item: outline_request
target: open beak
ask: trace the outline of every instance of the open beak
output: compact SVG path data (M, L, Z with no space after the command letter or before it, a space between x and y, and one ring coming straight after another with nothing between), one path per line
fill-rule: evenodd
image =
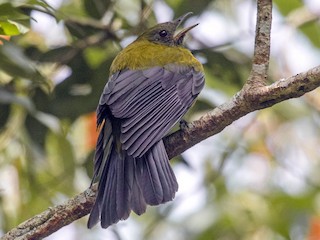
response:
M179 32L175 37L174 35L174 42L179 45L182 44L184 38L187 32L188 32L199 24L195 24L189 27L185 28ZM178 18L172 22L176 24L176 28L178 28L181 23L189 16L193 13L191 12L189 12L185 14Z
M184 37L188 31L189 31L198 25L199 25L198 23L189 27L185 28L181 31L174 37L174 41L180 44L181 44L184 38Z

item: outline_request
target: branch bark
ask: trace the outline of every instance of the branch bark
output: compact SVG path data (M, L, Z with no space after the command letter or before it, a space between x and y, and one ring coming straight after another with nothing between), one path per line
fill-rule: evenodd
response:
M203 140L220 132L226 127L236 120L251 112L272 106L287 99L299 97L308 92L320 86L320 66L315 67L307 71L288 78L279 80L271 85L266 86L267 75L270 52L270 37L272 14L272 0L258 0L258 8L256 34L252 70L244 87L227 102L204 115L199 119L191 123L185 128L175 132L165 138L166 149L170 159ZM40 214L24 222L4 235L0 240L23 239L41 239L51 234L59 229L88 214L94 202L96 190L96 186L91 189L88 189L63 204L52 207Z
M49 208L45 211L40 214L33 217L24 222L4 235L0 240L32 240L41 239L48 236L54 232L78 219L88 214L92 208L95 198L96 187L91 188L93 189L88 189L69 200L66 203Z
M245 87L252 87L257 88L255 87L265 86L267 81L270 53L270 48L272 17L272 0L259 0L257 3L257 19L255 40L253 61L252 62L252 69L246 84Z

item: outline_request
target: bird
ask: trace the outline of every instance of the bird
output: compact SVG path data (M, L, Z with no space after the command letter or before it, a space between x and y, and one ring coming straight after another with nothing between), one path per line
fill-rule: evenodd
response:
M148 205L153 206L165 203L173 200L178 189L177 179L169 163L169 159L162 139L181 118L194 103L196 98L205 85L204 67L182 43L187 33L199 24L185 28L175 35L176 30L186 18L193 13L189 12L171 21L158 24L142 33L137 39L126 47L116 56L111 65L109 78L103 90L96 110L97 120L97 128L100 132L97 141L94 159L94 171L91 185L98 181L97 196L91 211L87 225L89 229L96 225L100 221L101 228L106 228L122 220L126 220L132 211L139 215L144 213Z

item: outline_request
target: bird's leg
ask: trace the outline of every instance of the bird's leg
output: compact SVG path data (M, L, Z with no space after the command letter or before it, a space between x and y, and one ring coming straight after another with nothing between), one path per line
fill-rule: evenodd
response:
M189 128L188 123L186 120L182 119L181 119L179 123L180 130L184 131L188 129Z

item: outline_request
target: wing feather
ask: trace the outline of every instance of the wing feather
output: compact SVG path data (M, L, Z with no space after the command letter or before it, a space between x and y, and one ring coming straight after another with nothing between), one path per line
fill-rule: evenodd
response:
M165 95L161 94L163 93L163 89L162 89L160 84L159 84L153 88L155 89L150 90L150 91L140 98L131 103L125 111L128 114L124 115L122 114L119 116L126 116L126 121L123 122L122 127L127 127L125 126L130 125L130 122L136 122L142 117L147 115L151 110L156 108L160 101L161 102L165 99Z
M121 139L120 137L121 142L125 144L126 146L130 146L141 136L150 128L154 128L156 123L157 124L159 125L163 124L161 120L168 110L168 106L170 103L170 101L173 102L172 98L173 98L177 97L174 95L172 95L168 98L163 100L160 105L150 111L149 114L144 114L141 116L147 116L144 118L140 118L135 121L131 121L131 124L126 126L128 127L122 131Z
M177 96L173 94L174 88L170 88L172 89L168 89L168 94L167 92L158 98L157 97L155 94L152 99L146 99L141 103L146 106L145 108L140 110L138 114L131 118L126 120L122 125L122 132L125 133L129 131L127 130L133 130L132 128L134 124L142 123L143 124L147 123L148 121L152 121L156 120L151 118L155 117L155 115L159 114L160 110L164 108L165 110L166 108L166 104L168 104L172 98L178 97ZM151 104L147 105L149 101L150 103ZM137 129L140 126L136 126ZM160 89L161 91L162 93L162 89ZM145 118L141 118L144 117L145 115Z
M152 97L153 94L156 94L156 91L159 91L160 89L156 87L156 83L151 83L151 84L147 81L145 81L135 91L130 92L126 99L124 103L122 103L123 99L117 99L119 100L115 103L112 106L114 117L126 115L124 116L131 117L136 112L138 111L145 106L141 105L141 102L143 102L143 99Z
M164 137L177 121L178 122L192 104L204 85L204 73L195 71L192 67L169 66L171 68L163 67L155 67L144 70L124 70L119 73L114 74L111 78L103 93L100 100L100 104L107 104L114 117L121 119L121 132L120 137L123 149L134 157L140 157L146 153L150 148L154 144Z
M140 75L136 78L132 78L132 83L129 84L125 81L123 81L118 84L116 84L113 90L110 95L108 100L108 104L112 104L113 102L118 101L126 97L125 95L129 92L132 91L140 85L145 81L145 77ZM137 75L136 73L135 75Z

